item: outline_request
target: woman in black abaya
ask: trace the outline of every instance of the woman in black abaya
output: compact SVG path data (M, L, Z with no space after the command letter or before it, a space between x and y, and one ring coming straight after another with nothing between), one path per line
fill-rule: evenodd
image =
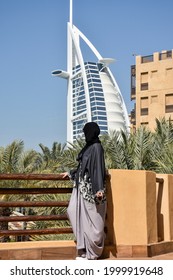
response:
M68 217L69 217L76 240L78 253L77 259L89 259L94 260L101 256L103 250L105 237L104 228L106 208L105 183L105 172L104 151L99 139L100 129L98 125L94 122L85 123L83 130L85 136L86 144L79 154L77 159L79 163L78 167L75 171L71 171L69 175L74 182L74 186L73 190L67 211ZM67 173L63 173L64 177L67 176Z

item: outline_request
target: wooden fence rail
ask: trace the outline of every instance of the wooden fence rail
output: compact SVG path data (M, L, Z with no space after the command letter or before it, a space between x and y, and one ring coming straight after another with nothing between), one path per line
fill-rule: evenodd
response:
M45 186L36 188L37 187L24 188L24 187L13 187L0 187L0 205L1 213L5 212L1 209L17 209L22 207L26 209L28 207L63 207L67 208L69 202L68 200L46 201L36 201L36 195L55 194L68 194L70 195L72 191L72 187L49 187ZM65 234L72 233L72 229L71 226L67 226L55 228L35 229L20 229L8 229L8 224L15 222L27 224L27 222L48 221L68 221L66 213L61 214L43 215L18 215L0 214L0 237L7 236L27 236L34 235L57 234ZM0 174L0 181L16 181L19 186L21 184L20 180L35 181L62 181L61 185L70 179L64 178L59 174ZM3 195L19 195L24 197L23 201L9 201L5 200ZM27 195L35 195L34 200L28 201L24 196ZM5 224L5 229L3 228Z
M0 187L0 211L1 209L0 218L0 239L4 236L42 235L51 234L65 234L72 233L72 229L70 226L54 228L36 229L26 229L25 227L22 229L8 229L8 224L15 222L22 223L22 221L25 226L28 222L47 221L69 221L66 213L61 214L43 215L22 215L12 216L7 213L1 214L5 212L2 209L36 207L63 207L67 208L69 202L68 200L50 201L35 201L37 200L30 201L26 200L25 195L31 195L38 196L36 195L55 194L71 194L72 190L72 186L70 187L65 187L65 181L70 180L67 178L62 178L62 175L58 174L0 174L0 182L7 181L15 181L20 186L22 180L29 181L61 181L61 187L46 187L48 186L26 188L22 187L11 187L9 183L9 187ZM4 199L4 195L19 195L24 197L23 201L8 201ZM164 180L161 178L156 178L156 182L162 184ZM5 186L7 184L4 182Z

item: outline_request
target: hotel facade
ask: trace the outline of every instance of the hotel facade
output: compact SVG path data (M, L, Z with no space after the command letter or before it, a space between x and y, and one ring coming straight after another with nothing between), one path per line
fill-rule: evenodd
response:
M67 142L73 143L77 138L83 136L83 127L86 122L95 121L99 126L102 134L109 133L116 130L117 131L122 130L126 132L130 131L130 125L129 118L124 100L117 83L109 67L110 63L114 62L114 59L108 58L103 58L94 46L82 32L73 24L72 17L73 13L72 12L73 5L72 0L70 0L70 19L67 26L67 72L59 69L52 72L52 75L55 76L67 79ZM80 45L82 39L94 54L96 58L96 61L85 61Z

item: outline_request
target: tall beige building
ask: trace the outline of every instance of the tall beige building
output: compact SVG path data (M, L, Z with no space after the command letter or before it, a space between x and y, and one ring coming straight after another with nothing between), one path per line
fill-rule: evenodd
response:
M135 100L135 107L131 114L131 123L137 128L141 125L147 125L152 131L155 127L155 119L164 117L167 119L171 118L173 121L173 50L168 51L156 52L152 55L146 56L136 56L136 65L131 65L131 100Z

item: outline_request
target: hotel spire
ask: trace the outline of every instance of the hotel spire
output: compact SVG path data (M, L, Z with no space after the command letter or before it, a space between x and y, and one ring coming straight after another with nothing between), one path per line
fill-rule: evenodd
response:
M73 21L73 0L70 0L70 10L69 21L72 27Z
M67 25L67 70L63 70L59 69L52 72L52 75L63 78L67 80L67 143L72 143L79 137L83 137L83 127L86 122L94 121L100 126L101 134L108 133L115 130L129 131L129 120L127 110L121 93L117 83L108 65L114 61L112 58L103 58L95 47L89 40L73 23L73 0L69 0L70 7L69 8L69 21ZM85 55L80 46L81 40L86 44L96 57L95 61L92 60L86 61L84 57Z

